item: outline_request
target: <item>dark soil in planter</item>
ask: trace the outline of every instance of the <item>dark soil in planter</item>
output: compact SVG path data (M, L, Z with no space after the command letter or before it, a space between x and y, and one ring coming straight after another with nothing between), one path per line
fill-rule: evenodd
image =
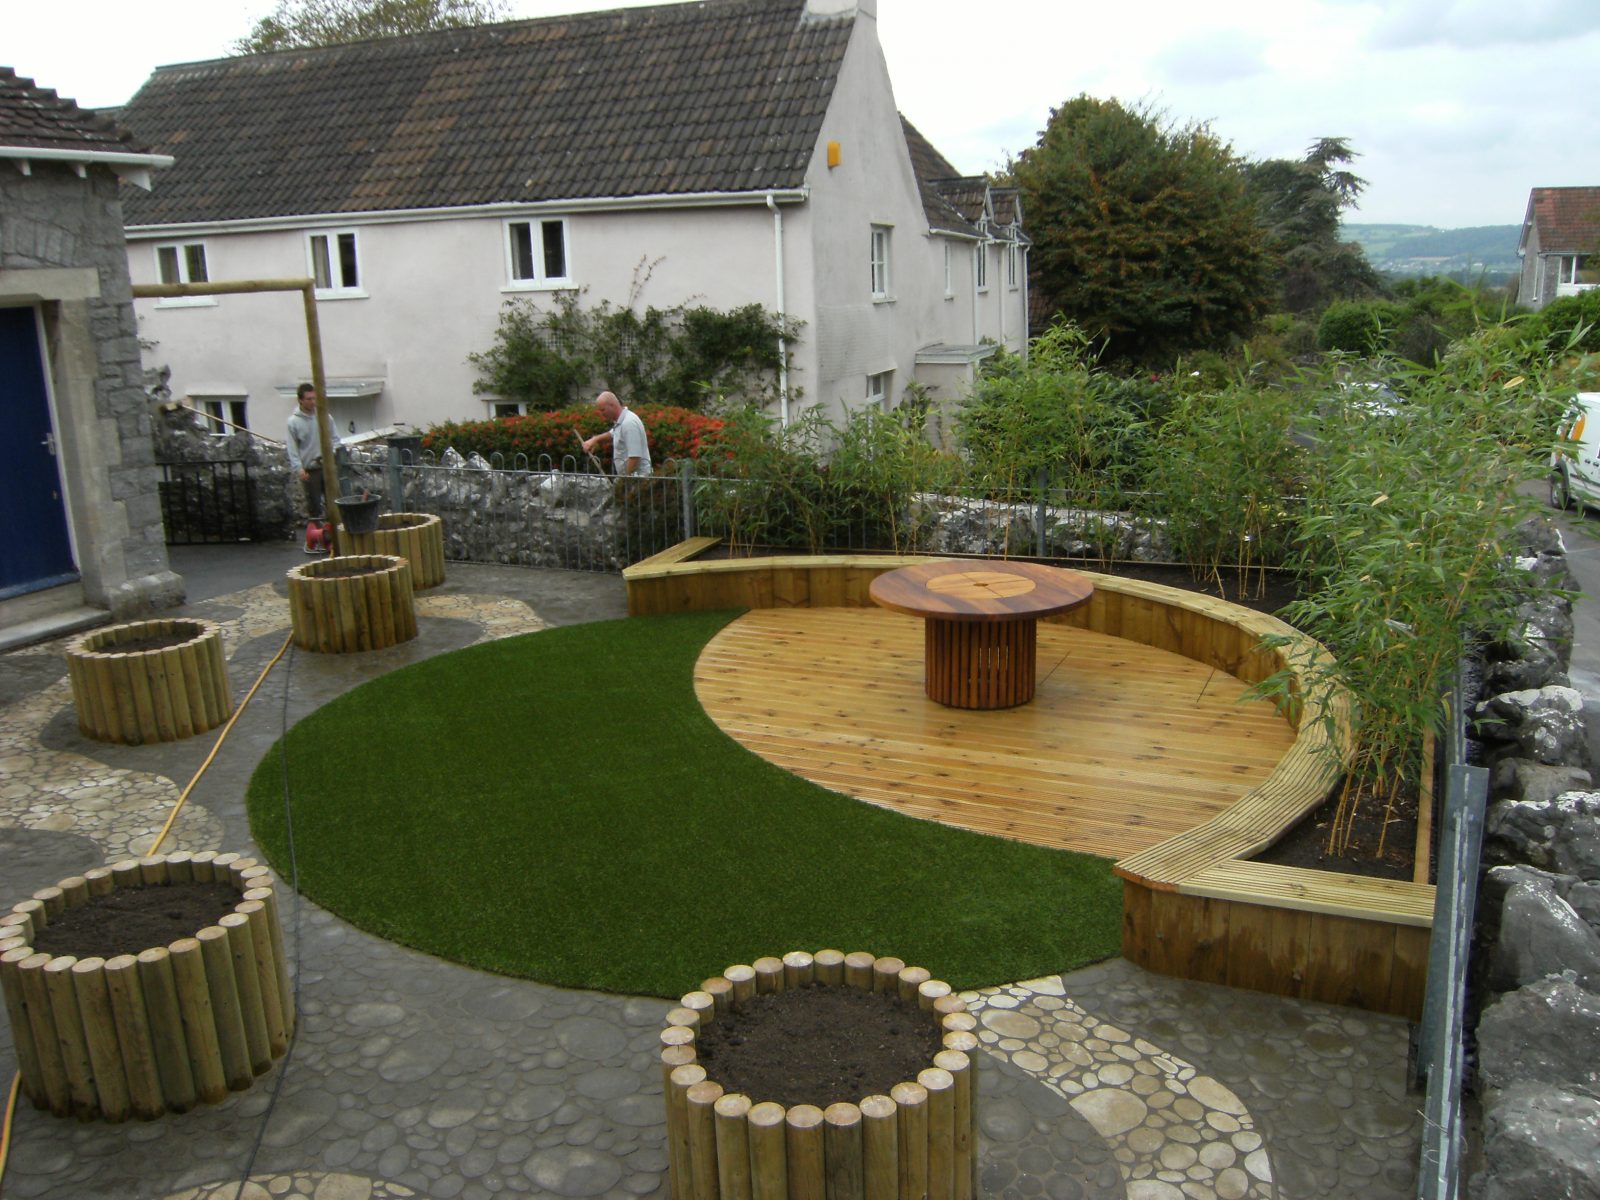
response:
M756 1102L772 1101L788 1107L808 1103L823 1108L835 1102L857 1102L868 1095L887 1094L896 1083L914 1081L920 1071L931 1066L941 1046L940 1026L932 1015L896 996L844 986L813 985L753 997L734 1011L722 1013L700 1032L696 1045L698 1060L711 1078L731 1093L742 1093Z
M242 896L231 884L207 883L181 883L117 889L103 896L92 897L88 903L71 907L52 919L34 940L34 950L56 956L96 957L109 958L163 946L215 924L238 905Z
M1401 795L1393 818L1384 832L1385 798L1368 794L1360 796L1355 810L1349 851L1339 856L1328 853L1329 832L1338 806L1338 788L1333 796L1297 824L1279 842L1254 857L1255 862L1333 871L1374 878L1412 880L1417 828L1417 797ZM1384 849L1379 854L1380 838Z
M106 654L137 653L163 650L181 645L192 640L198 635L199 631L187 634L167 634L149 635L113 642L107 642L87 652Z

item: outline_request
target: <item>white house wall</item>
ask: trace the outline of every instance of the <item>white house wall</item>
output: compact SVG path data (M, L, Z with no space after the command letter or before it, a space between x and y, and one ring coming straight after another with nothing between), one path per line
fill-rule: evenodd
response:
M384 388L375 401L334 404L341 432L355 419L358 429L402 422L417 426L488 415L466 355L490 348L503 304L515 298L554 302L556 292L509 287L503 215L452 219L310 225L298 230L220 233L176 239L135 234L128 251L134 283L157 281L155 245L174 240L205 242L211 281L306 276L308 230L356 230L363 297L318 300L326 376L382 379ZM636 295L638 309L686 304L725 309L755 302L771 310L777 301L772 215L763 203L741 206L566 214L569 269L586 307L607 300L620 307ZM214 303L139 300L138 312L147 366L170 366L173 395L217 394L220 386L247 393L252 427L276 437L291 406L276 390L310 377L302 307L297 294L217 296ZM533 219L565 215L541 211Z

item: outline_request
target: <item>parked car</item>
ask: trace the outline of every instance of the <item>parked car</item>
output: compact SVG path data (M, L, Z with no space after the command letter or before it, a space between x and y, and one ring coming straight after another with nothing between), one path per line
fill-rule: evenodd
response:
M1580 510L1593 506L1600 507L1600 392L1577 393L1571 410L1558 430L1559 445L1550 458L1549 497L1552 507L1563 510L1578 506Z

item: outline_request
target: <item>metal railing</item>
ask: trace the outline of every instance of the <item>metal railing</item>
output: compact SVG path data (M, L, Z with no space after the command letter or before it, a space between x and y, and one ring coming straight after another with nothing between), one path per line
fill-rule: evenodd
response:
M261 540L263 533L257 513L257 485L246 459L158 462L161 472L158 491L166 542L172 545L210 544Z
M1466 978L1474 920L1489 772L1485 768L1467 765L1464 685L1460 673L1446 703L1452 716L1445 762L1446 782L1437 861L1436 894L1423 1013L1417 1036L1412 1081L1414 1087L1425 1081L1424 1123L1417 1189L1418 1200L1453 1200L1459 1194L1462 1147L1461 1093L1463 1084Z

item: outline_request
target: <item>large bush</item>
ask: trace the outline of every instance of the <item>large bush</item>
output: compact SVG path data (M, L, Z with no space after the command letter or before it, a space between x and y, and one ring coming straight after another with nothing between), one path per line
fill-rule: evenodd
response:
M440 454L449 447L464 455L477 453L486 459L497 453L509 468L518 454L524 456L528 467L538 469L542 458L558 468L564 459L574 460L579 471L592 468L578 443L584 438L608 429L608 424L591 406L583 405L552 412L480 421L448 422L431 427L422 436L422 448ZM713 452L724 426L723 420L673 406L643 405L632 407L646 427L653 462L658 466L672 459L691 459Z
M1317 344L1319 349L1367 356L1374 355L1387 348L1389 335L1399 316L1399 311L1393 304L1379 301L1342 301L1331 305L1324 312L1317 328Z

